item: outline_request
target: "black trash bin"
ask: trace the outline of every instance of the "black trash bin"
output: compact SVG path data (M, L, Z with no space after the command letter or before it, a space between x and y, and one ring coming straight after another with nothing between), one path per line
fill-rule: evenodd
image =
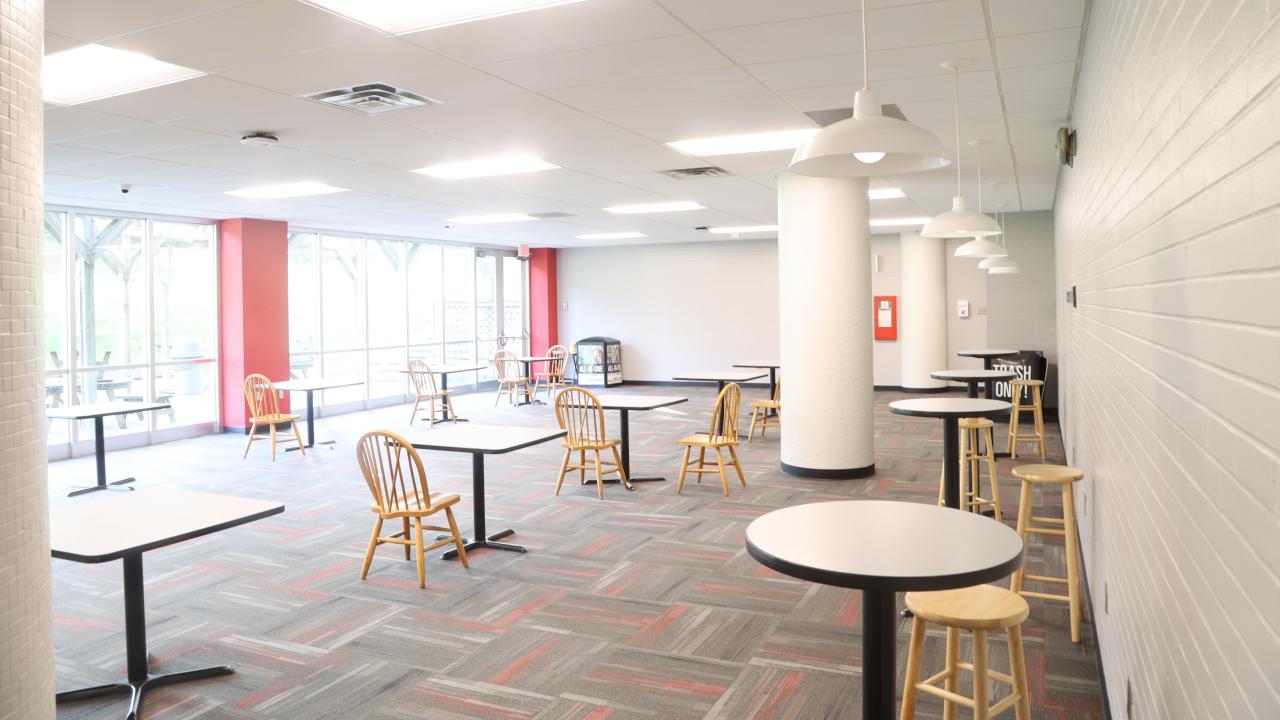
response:
M994 359L992 363L992 369L1009 371L1016 373L1019 379L1032 379L1045 381L1047 371L1047 361L1042 351L1034 350L1020 350L1016 354ZM1012 403L1012 381L1001 381L995 383L995 399ZM1029 390L1024 388L1022 401L1028 404L1031 400Z
M612 337L595 336L579 340L575 345L574 358L577 384L581 386L601 386L608 387L622 384L622 354L620 341Z

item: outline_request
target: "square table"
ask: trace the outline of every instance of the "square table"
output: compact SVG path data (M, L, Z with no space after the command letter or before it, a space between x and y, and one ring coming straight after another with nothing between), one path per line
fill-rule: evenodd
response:
M93 418L95 434L95 452L97 476L95 485L74 489L68 496L74 496L96 491L112 489L133 490L119 487L134 482L136 478L130 477L108 483L106 479L104 417L109 416L123 416L131 413L167 409L171 406L166 403L120 401L83 405L76 405L45 409L48 418L76 420Z
M524 376L526 380L525 401L517 405L546 404L542 401L535 400L530 396L533 379L531 368L532 363L537 362L548 362L562 359L561 357L541 356L521 356L516 359L523 364Z
M771 362L741 363L734 363L732 367L743 368L767 369L769 376L769 394L768 399L772 400L776 397L777 381L777 371L781 366L779 362L775 361ZM776 415L776 410L770 408L769 412L771 417Z
M434 367L430 368L431 373L440 377L441 381L440 388L442 392L448 390L448 376L455 373L468 372L484 370L488 365L459 365L455 366L442 366L438 368ZM449 405L445 402L441 419L433 421L433 425L445 422L470 422L462 417L451 417L449 411ZM398 371L405 374L412 373L408 368Z
M625 485L628 490L633 490L632 482L665 481L665 477L632 477L630 461L629 411L646 411L687 402L689 398L680 396L645 395L615 392L604 392L595 394L604 410L618 410L620 414L621 461L623 469L629 481ZM605 482L615 482L612 478Z
M471 538L463 538L464 548L469 551L478 546L519 552L528 552L524 546L494 541L514 533L513 529L505 529L491 535L486 534L484 480L484 455L503 454L566 436L566 431L558 428L536 428L472 423L467 425L449 425L433 430L429 433L415 434L406 438L415 449L468 453L472 455L473 513L473 534ZM441 554L444 559L454 559L457 555L456 549Z
M717 394L722 391L728 382L740 383L764 377L766 373L748 370L742 370L736 371L731 370L727 371L697 372L675 377L672 380L687 381L717 382ZM739 434L738 438L742 441L743 437Z
M363 385L364 380L341 379L309 378L289 379L272 385L278 391L304 392L306 396L307 443L303 448L311 448L316 444L314 438L314 393L322 390ZM333 445L335 441L324 441L319 444ZM286 451L296 451L297 447L289 447Z
M285 509L283 503L164 488L147 488L140 492L106 497L66 506L56 506L50 509L50 537L53 558L93 564L122 559L123 579L127 681L56 693L57 702L71 702L122 692L131 694L126 720L137 720L146 690L160 686L231 674L232 667L218 666L152 676L147 648L142 554L147 551L199 537L281 513Z

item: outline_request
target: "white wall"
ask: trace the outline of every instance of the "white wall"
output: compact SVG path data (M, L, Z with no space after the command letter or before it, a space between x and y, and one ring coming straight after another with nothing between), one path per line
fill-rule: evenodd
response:
M957 357L957 351L991 348L987 336L987 273L977 268L979 260L975 258L958 258L954 256L956 248L968 241L968 238L948 238L946 242L947 270L947 356L951 368L983 368L983 360L976 358ZM959 318L957 307L960 300L967 300L969 304L969 318Z
M901 321L901 255L900 240L897 234L891 235L873 235L871 239L873 255L877 264L872 265L872 295L899 295L899 321ZM873 381L876 386L898 386L901 382L901 339L892 341L873 341Z
M1117 719L1280 718L1280 386L1280 10L1275 1L1094 0L1073 114L1080 149L1074 167L1062 169L1056 205L1056 236L1059 297L1074 284L1079 290L1078 308L1058 302L1061 399L1068 459L1088 474L1078 492L1085 557L1112 711ZM1133 712L1125 713L1131 688Z
M1054 220L1052 211L1008 213L1004 217L1005 239L1011 257L1019 266L1019 274L987 275L987 341L991 347L1044 351L1048 363L1045 406L1056 406L1057 386L1057 337L1055 317L1056 306L1060 297L1055 291Z

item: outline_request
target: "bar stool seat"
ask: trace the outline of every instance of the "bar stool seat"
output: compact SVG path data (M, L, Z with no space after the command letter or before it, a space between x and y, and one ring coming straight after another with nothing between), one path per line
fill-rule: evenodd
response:
M1029 615L1028 603L1016 593L992 585L981 585L967 588L929 592L910 592L905 597L906 606L913 613L913 620L900 720L912 720L919 694L923 692L943 698L945 718L955 718L957 705L972 709L974 719L985 720L1013 707L1018 720L1030 720L1028 689L1020 625ZM946 666L942 671L924 680L920 679L927 622L947 629ZM993 630L1006 630L1011 675L989 669L987 633ZM973 637L973 663L964 663L959 660L960 634L961 630L971 632ZM991 679L1012 686L1011 695L989 706L989 688ZM974 698L968 698L957 692L960 669L973 673Z
M1013 576L1010 589L1025 597L1069 603L1072 643L1080 642L1082 611L1082 596L1078 532L1076 525L1072 484L1084 478L1083 471L1073 467L1045 464L1015 466L1012 473L1021 483L1017 530L1025 544L1033 534L1063 537L1065 542L1067 573L1065 577L1028 574L1024 565ZM1061 490L1063 518L1033 516L1033 488L1038 485L1045 486L1057 485ZM1024 589L1025 581L1066 586L1066 595Z

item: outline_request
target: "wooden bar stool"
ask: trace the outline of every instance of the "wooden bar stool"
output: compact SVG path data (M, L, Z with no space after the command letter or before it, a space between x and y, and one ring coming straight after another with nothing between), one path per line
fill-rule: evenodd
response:
M959 443L961 492L960 497L960 509L980 513L982 506L992 506L997 521L1002 521L993 437L994 422L986 418L962 418L959 422L960 434ZM991 484L991 499L982 497L980 490L981 464L984 460L987 464L989 480ZM938 504L943 505L945 501L945 471L940 472ZM979 437L985 437L985 449L980 448Z
M1038 444L1039 456L1042 462L1046 459L1042 396L1043 380L1016 379L1012 381L1012 407L1009 421L1008 444L1010 458L1017 458L1017 445L1021 442L1034 442ZM1029 410L1033 413L1034 433L1026 435L1019 435L1020 411ZM1031 399L1030 403L1024 402L1023 397L1028 389Z
M1011 590L1025 596L1069 603L1072 642L1079 643L1082 612L1079 543L1075 518L1073 484L1083 478L1083 471L1067 466L1040 464L1016 466L1011 473L1021 481L1017 531L1026 544L1031 533L1063 537L1066 545L1067 577L1058 577L1026 574L1024 565L1013 575ZM1062 493L1063 518L1032 516L1033 490L1034 485L1058 485ZM1067 595L1024 590L1026 580L1067 586Z
M933 592L910 592L905 597L905 604L914 616L909 647L900 720L912 720L919 694L923 692L942 698L944 702L944 719L955 720L958 705L971 709L975 720L987 720L1014 706L1017 720L1029 720L1028 686L1020 625L1030 612L1026 601L1015 593L990 585L981 585L973 587ZM943 626L947 631L945 669L923 681L920 677L927 623ZM1012 675L989 669L987 633L992 630L1005 630ZM960 633L963 629L972 633L973 661L969 663L959 662ZM992 679L1012 686L1011 694L993 705L989 704L989 687ZM973 673L974 696L970 698L957 693L960 669Z

